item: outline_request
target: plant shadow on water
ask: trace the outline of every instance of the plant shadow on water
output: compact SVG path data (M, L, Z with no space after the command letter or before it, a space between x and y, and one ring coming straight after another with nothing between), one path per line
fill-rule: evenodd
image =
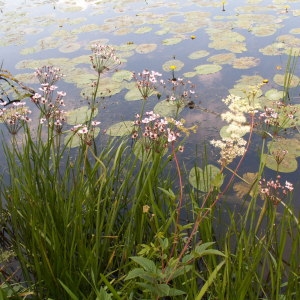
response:
M0 298L9 299L204 299L296 299L300 296L299 267L300 234L299 211L294 203L297 199L295 176L298 172L297 161L299 154L299 83L297 59L299 53L297 37L281 35L258 51L262 53L274 52L283 59L275 72L256 74L258 65L265 61L249 50L248 56L240 56L247 46L244 35L255 37L269 36L281 28L284 18L299 14L298 9L278 4L267 8L283 17L271 28L263 25L274 22L274 14L253 14L254 6L246 5L233 8L232 2L186 1L181 12L179 4L170 5L165 15L159 13L163 8L152 3L139 3L141 11L134 16L122 14L134 4L113 3L107 5L115 13L100 25L81 24L80 13L73 20L75 27L70 34L64 30L68 22L59 16L59 30L53 36L34 41L32 48L22 48L22 54L48 56L48 46L70 56L54 59L18 61L17 68L35 69L34 76L27 74L13 75L2 66L0 72L1 102L0 117L3 133L3 155L5 166L1 175L1 233ZM97 3L72 5L59 1L51 4L53 11L92 11L97 16L105 6L97 7ZM83 105L68 103L63 81L73 85L84 100ZM134 35L149 34L155 27L157 38L163 36L161 45L145 44ZM84 34L91 38L85 50L74 38L74 34ZM104 39L95 41L89 33L101 29ZM199 37L206 32L206 43L199 51ZM5 18L10 16L7 5L2 7ZM6 37L1 43L9 48L11 40ZM216 8L220 12L213 19L211 14ZM141 71L134 73L128 67L135 69L138 64ZM137 57L137 64L131 63L130 56ZM44 19L53 26L55 18ZM158 65L164 72L151 71ZM162 54L151 64L156 52Z

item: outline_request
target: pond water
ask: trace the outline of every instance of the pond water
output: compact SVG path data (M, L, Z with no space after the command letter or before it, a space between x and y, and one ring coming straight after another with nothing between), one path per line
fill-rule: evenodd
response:
M164 79L172 78L171 65L175 66L174 75L190 81L195 85L195 109L185 108L179 116L187 120L187 125L199 125L198 132L190 136L186 143L187 167L191 168L195 162L195 145L208 145L209 162L217 165L219 150L208 144L210 140L220 138L220 130L225 124L218 115L228 109L221 100L230 93L241 94L243 89L250 90L265 80L266 84L260 90L259 101L268 103L282 95L283 87L278 77L283 77L291 48L294 54L300 51L300 2L296 0L291 1L275 0L229 0L225 1L203 0L170 1L148 0L85 0L61 0L5 1L1 0L0 5L0 45L3 68L8 70L26 85L37 88L37 82L33 74L35 68L45 65L54 65L61 68L65 75L64 82L58 82L59 89L67 92L66 109L72 109L86 105L84 95L88 95L90 82L95 76L89 61L91 45L96 42L112 45L123 62L118 70L107 75L102 92L106 96L101 105L96 119L101 121L101 131L106 131L115 123L127 120L133 120L135 114L140 112L142 105L134 90L135 84L127 79L128 73L120 71L140 72L144 69L159 71ZM251 151L240 172L256 172L258 167L258 153L261 137L257 135L251 145ZM296 166L292 171L284 172L284 178L295 185L295 201L299 192L299 170ZM295 76L295 87L290 90L291 103L296 106L300 103L299 90L299 80ZM293 149L299 149L299 130L291 130L287 136L293 143ZM146 102L146 110L152 110L158 102L157 97L153 96ZM276 172L270 169L265 169L268 177L276 177ZM295 75L300 76L299 65L295 69ZM299 151L295 151L294 160L298 158Z

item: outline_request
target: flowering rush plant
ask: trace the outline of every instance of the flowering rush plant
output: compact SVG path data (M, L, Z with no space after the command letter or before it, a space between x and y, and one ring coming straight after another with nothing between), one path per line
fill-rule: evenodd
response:
M177 150L183 152L185 148L181 144L183 135L189 136L190 132L195 132L197 127L195 126L188 128L184 127L184 120L177 121L173 118L169 117L162 117L158 114L154 113L153 111L149 111L142 116L138 114L134 117L137 119L133 122L134 128L132 134L132 138L135 140L141 139L140 140L144 146L146 151L150 151L151 150L157 153L163 153L171 146L172 150ZM175 143L179 144L175 147Z

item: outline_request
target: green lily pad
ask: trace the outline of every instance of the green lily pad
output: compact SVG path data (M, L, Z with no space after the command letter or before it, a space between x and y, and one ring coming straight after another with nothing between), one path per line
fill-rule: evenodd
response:
M233 187L233 188L237 195L239 199L241 199L246 195L250 194L250 196L254 196L253 185L257 179L257 177L258 173L252 173L248 172L248 173L243 174L242 178L243 176L244 181L240 181L234 184Z
M133 121L124 121L111 125L106 131L106 133L111 136L124 136L132 134L133 128L134 128L133 123Z
M161 154L157 152L152 150L153 149L145 149L145 145L143 143L143 139L140 139L136 141L133 148L133 151L135 155L139 160L144 161L152 161L155 155L159 155ZM162 155L164 156L168 151L168 148L164 148L163 151Z
M281 172L286 173L290 173L296 171L298 167L298 164L296 159L295 156L287 154L282 161L278 167L278 165L273 155L264 154L262 157L262 161L265 162L267 168L272 169L272 170Z
M272 89L268 90L265 94L266 98L269 100L273 101L277 101L283 98L284 98L285 91L284 93L284 91L280 91L276 89Z
M289 87L295 87L299 85L300 79L299 77L293 74L287 73L286 75L278 74L275 75L273 79L275 83L281 86L284 86L285 84L285 76L288 80L289 77L291 79L289 85Z
M249 132L250 132L250 126L248 125L243 125L239 126L239 129L237 130L232 126L228 125L224 125L220 130L220 135L223 139L226 138L231 138L234 133L235 137L242 137Z
M137 51L135 52L142 54L146 54L152 52L157 49L157 44L141 44L137 46L135 50Z
M84 123L94 117L98 114L98 109L96 109L94 110L93 115L89 106L82 106L82 107L71 110L67 112L67 123L71 125L81 124Z
M174 45L180 43L183 39L179 37L176 37L172 38L168 38L164 40L163 39L163 44L166 45Z
M279 138L273 141L268 143L267 146L269 150L270 153L275 153L278 151L287 151L287 154L295 157L299 157L300 155L300 142L299 138L295 137L297 138Z
M205 64L197 66L194 69L196 73L202 75L215 73L221 70L222 68L222 66L215 64Z
M188 56L188 58L193 59L199 59L205 57L209 55L209 52L205 50L198 50L200 51L196 51L192 53Z
M185 64L181 61L176 59L172 60L170 60L166 62L162 65L162 69L167 72L169 72L173 69L175 70L173 71L178 71L182 69L184 65Z
M142 98L141 94L139 90L135 85L134 87L128 90L128 91L125 95L125 100L129 101L133 101L142 100Z
M236 56L234 53L223 53L219 54L212 56L207 59L208 62L211 62L215 64L232 64Z
M148 26L144 26L139 28L133 33L139 34L143 34L151 31L152 29L152 27Z
M155 105L154 109L153 109L155 113L165 117L175 117L184 109L185 105L184 103L178 103L177 101L173 101L163 100Z
M132 79L133 75L134 74L130 71L126 70L117 70L119 71L115 72L114 73L112 76L112 80L116 81L117 82L122 82L123 80L128 81L130 81Z
M83 142L80 136L81 135L76 134L73 132L69 132L69 133L65 135L64 140L64 144L71 148L76 148L81 146ZM93 137L96 138L99 134L100 133L100 129L101 128L98 127L94 128Z
M240 69L248 69L256 66L260 63L260 59L259 58L251 57L242 57L240 58L235 58L233 61L233 68Z
M189 181L190 183L194 188L199 190L203 192L208 192L211 188L211 187L215 186L219 188L222 184L224 179L222 174L220 174L220 169L213 165L209 164L205 166L204 171L202 168L196 167L195 167L190 170L189 177Z
M191 78L197 75L197 72L193 71L195 72L187 72L183 73L183 76L187 78Z

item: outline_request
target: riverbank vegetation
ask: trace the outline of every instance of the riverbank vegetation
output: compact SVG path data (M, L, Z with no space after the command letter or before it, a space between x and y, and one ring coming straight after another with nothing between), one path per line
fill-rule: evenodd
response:
M193 97L197 91L191 82L176 78L176 65L169 67L173 77L167 81L157 72L145 70L132 76L143 99L139 114L132 115L132 122L120 126L127 134L112 134L104 132L97 117L101 96L98 92L100 78L121 64L112 47L97 44L92 47L91 63L98 78L91 85L91 94L88 99L88 108L76 116L64 110L66 93L57 88L63 76L58 68L47 65L35 71L41 85L38 91L19 85L8 72L1 71L1 83L11 88L18 86L19 102L3 98L1 114L5 166L2 170L1 195L1 238L0 299L237 299L297 299L300 295L300 233L299 214L294 208L293 183L284 179L285 168L293 168L300 148L287 149L282 136L292 138L297 127L298 109L294 103L289 89L297 58L291 54L286 70L284 90L281 99L263 104L257 96L259 90L268 80L262 81L244 92L242 96L230 95L223 101L228 109L219 116L226 124L226 133L219 139L196 147L194 166L187 170L184 158L184 144L196 130L201 131L201 127L186 126L179 113L184 107L195 108ZM166 102L168 114L147 111L145 104L150 96ZM254 140L257 144L257 171L243 173L249 163L247 155ZM210 157L209 146L220 150L217 158ZM230 200L236 199L232 191L238 192L238 204L229 206ZM38 111L38 118L31 117L31 110ZM274 170L273 177L266 170L266 166ZM30 98L32 110L25 102ZM72 125L66 121L72 117Z

